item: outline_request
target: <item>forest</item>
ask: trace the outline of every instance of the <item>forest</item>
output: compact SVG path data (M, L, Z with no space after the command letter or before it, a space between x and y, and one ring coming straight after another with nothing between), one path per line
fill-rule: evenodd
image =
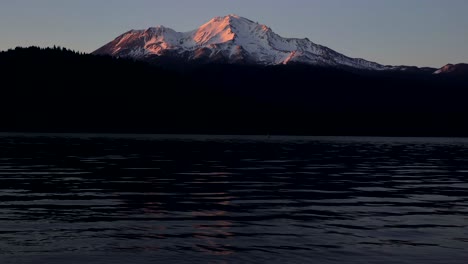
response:
M419 72L357 72L346 69L326 68L303 65L268 66L216 64L189 64L182 62L169 62L147 63L124 59L78 53L61 47L46 48L31 47L11 49L0 53L1 100L0 109L0 132L91 132L114 133L242 134L335 135L390 136L468 136L468 80L467 76L440 76Z

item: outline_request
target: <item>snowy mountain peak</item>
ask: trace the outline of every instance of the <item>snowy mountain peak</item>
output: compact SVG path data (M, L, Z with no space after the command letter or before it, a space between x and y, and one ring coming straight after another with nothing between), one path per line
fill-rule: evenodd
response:
M193 40L199 45L213 44L217 44L226 42L231 41L235 39L235 34L233 31L233 24L238 24L238 21L234 21L239 19L232 16L227 16L225 17L216 17L200 27L193 35Z
M271 65L295 63L302 63L314 65L333 67L348 67L360 69L381 70L392 69L392 68L361 59L354 59L312 42L308 39L284 38L276 34L267 26L237 15L232 14L221 17L215 17L193 31L181 33L169 28L162 26L153 27L146 30L133 30L126 33L94 52L94 54L109 55L123 57L129 57L137 59L151 59L155 57L164 57L182 59L188 61L222 62L229 63L246 63L266 65Z
M240 20L246 20L246 19L239 16L235 14L228 14L230 15L216 17L212 18L209 22L205 23L208 24L213 23L226 21L228 22Z
M215 17L213 18L204 25L215 23L225 23L233 25L240 23L250 23L254 24L254 22L246 18L239 16L235 14L230 14L226 16Z

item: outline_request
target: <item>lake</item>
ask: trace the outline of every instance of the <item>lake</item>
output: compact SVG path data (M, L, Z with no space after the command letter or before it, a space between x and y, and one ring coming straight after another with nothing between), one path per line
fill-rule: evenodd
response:
M222 136L106 135L0 134L0 264L45 263L343 263L392 263L451 264L466 263L468 256L468 139L446 138L397 138Z

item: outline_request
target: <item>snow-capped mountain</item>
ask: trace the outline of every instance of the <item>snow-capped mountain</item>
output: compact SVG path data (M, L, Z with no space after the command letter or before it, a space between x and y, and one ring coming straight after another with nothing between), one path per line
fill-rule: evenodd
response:
M454 75L463 74L467 74L468 72L468 64L448 64L434 72L434 74L439 74L437 75L444 74L449 74Z
M350 58L331 49L314 43L307 39L284 38L276 34L268 27L236 15L229 15L224 17L215 17L197 29L189 32L182 33L163 26L153 27L146 30L132 30L125 33L106 45L97 50L92 54L101 55L110 55L118 57L127 57L144 60L159 57L177 58L186 61L196 61L238 63L247 63L267 65L274 65L296 63L302 63L321 66L342 67L370 70L400 70L401 67L386 66L362 59Z

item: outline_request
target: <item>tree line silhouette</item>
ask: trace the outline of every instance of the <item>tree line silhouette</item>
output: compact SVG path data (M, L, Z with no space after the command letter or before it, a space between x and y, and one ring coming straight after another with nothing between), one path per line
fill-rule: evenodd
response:
M467 95L468 83L465 77L436 76L411 72L354 72L342 69L323 68L304 65L268 66L213 64L190 64L178 62L150 64L132 60L80 53L60 47L47 48L29 47L0 52L0 75L2 79L0 113L0 131L58 132L204 133L223 134L295 134L318 135L377 135L400 136L468 136L468 104L464 103Z

